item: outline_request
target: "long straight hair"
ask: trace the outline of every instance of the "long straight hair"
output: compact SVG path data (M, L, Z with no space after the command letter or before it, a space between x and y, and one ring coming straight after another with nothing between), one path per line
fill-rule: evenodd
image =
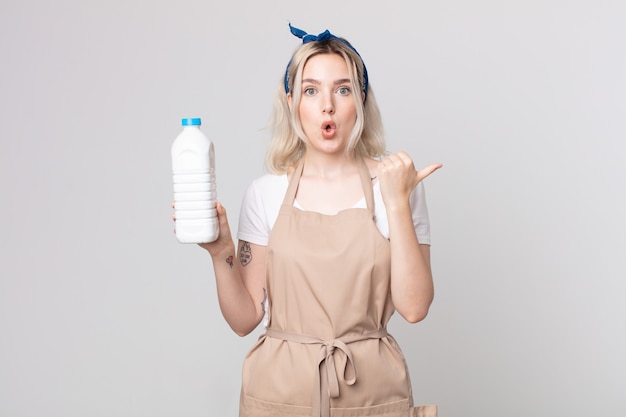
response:
M299 114L299 105L302 93L301 88L303 69L309 58L321 54L335 54L341 56L346 62L353 91L363 93L364 79L364 70L361 58L344 42L338 39L331 39L324 41L309 42L298 47L292 57L288 70L289 90L291 94L291 108L289 105L282 77L274 97L274 109L271 124L271 138L266 157L266 166L269 172L276 174L283 174L305 154L307 138L303 130ZM369 82L367 94L353 94L356 108L356 120L355 125L350 135L346 148L347 153L355 152L361 155L376 158L382 156L385 152L386 147L381 115L370 83Z

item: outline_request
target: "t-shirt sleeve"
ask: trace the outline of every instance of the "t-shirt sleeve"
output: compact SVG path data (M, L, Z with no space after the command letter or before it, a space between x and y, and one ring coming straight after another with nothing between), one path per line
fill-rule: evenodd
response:
M431 244L430 231L430 224L428 210L426 201L425 190L423 182L420 182L411 193L410 199L410 203L412 210L412 214L413 222L419 244Z
M263 203L262 195L258 188L258 181L253 181L247 190L242 201L238 226L238 230L237 239L264 246L268 244L270 228L267 221L268 216L265 211L265 207Z

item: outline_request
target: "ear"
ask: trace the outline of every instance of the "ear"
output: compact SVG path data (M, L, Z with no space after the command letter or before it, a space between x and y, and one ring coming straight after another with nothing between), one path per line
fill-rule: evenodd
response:
M365 93L362 91L361 96L362 94L362 103L365 103L366 97Z
M286 94L287 98L287 101L290 111L292 110L292 97L291 92L290 92Z

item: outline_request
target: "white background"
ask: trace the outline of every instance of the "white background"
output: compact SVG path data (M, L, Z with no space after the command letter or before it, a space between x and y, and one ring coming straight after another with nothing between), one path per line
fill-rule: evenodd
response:
M441 417L625 415L626 409L626 265L625 261L626 5L622 0L430 1L159 1L3 0L0 6L0 220L0 417L95 417L236 416L242 359L262 330L241 339L230 330L219 313L210 258L200 247L178 244L173 235L169 149L184 117L202 117L204 131L216 142L218 191L235 230L242 194L251 180L262 174L273 94L298 39L289 34L287 22L315 34L327 29L350 40L364 57L383 114L390 151L407 150L419 166L441 161L445 167L425 181L432 225L432 258L437 295L427 320L411 326L395 315L389 327L407 354L416 403L438 403Z

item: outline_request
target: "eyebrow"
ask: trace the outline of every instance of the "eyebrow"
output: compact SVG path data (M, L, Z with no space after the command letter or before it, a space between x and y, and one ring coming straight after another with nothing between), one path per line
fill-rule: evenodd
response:
M320 81L315 79L308 78L302 80L302 83L310 83L318 85L322 84L321 83ZM334 81L334 85L338 85L348 83L350 83L350 79L346 79L348 78L344 79L341 79Z

